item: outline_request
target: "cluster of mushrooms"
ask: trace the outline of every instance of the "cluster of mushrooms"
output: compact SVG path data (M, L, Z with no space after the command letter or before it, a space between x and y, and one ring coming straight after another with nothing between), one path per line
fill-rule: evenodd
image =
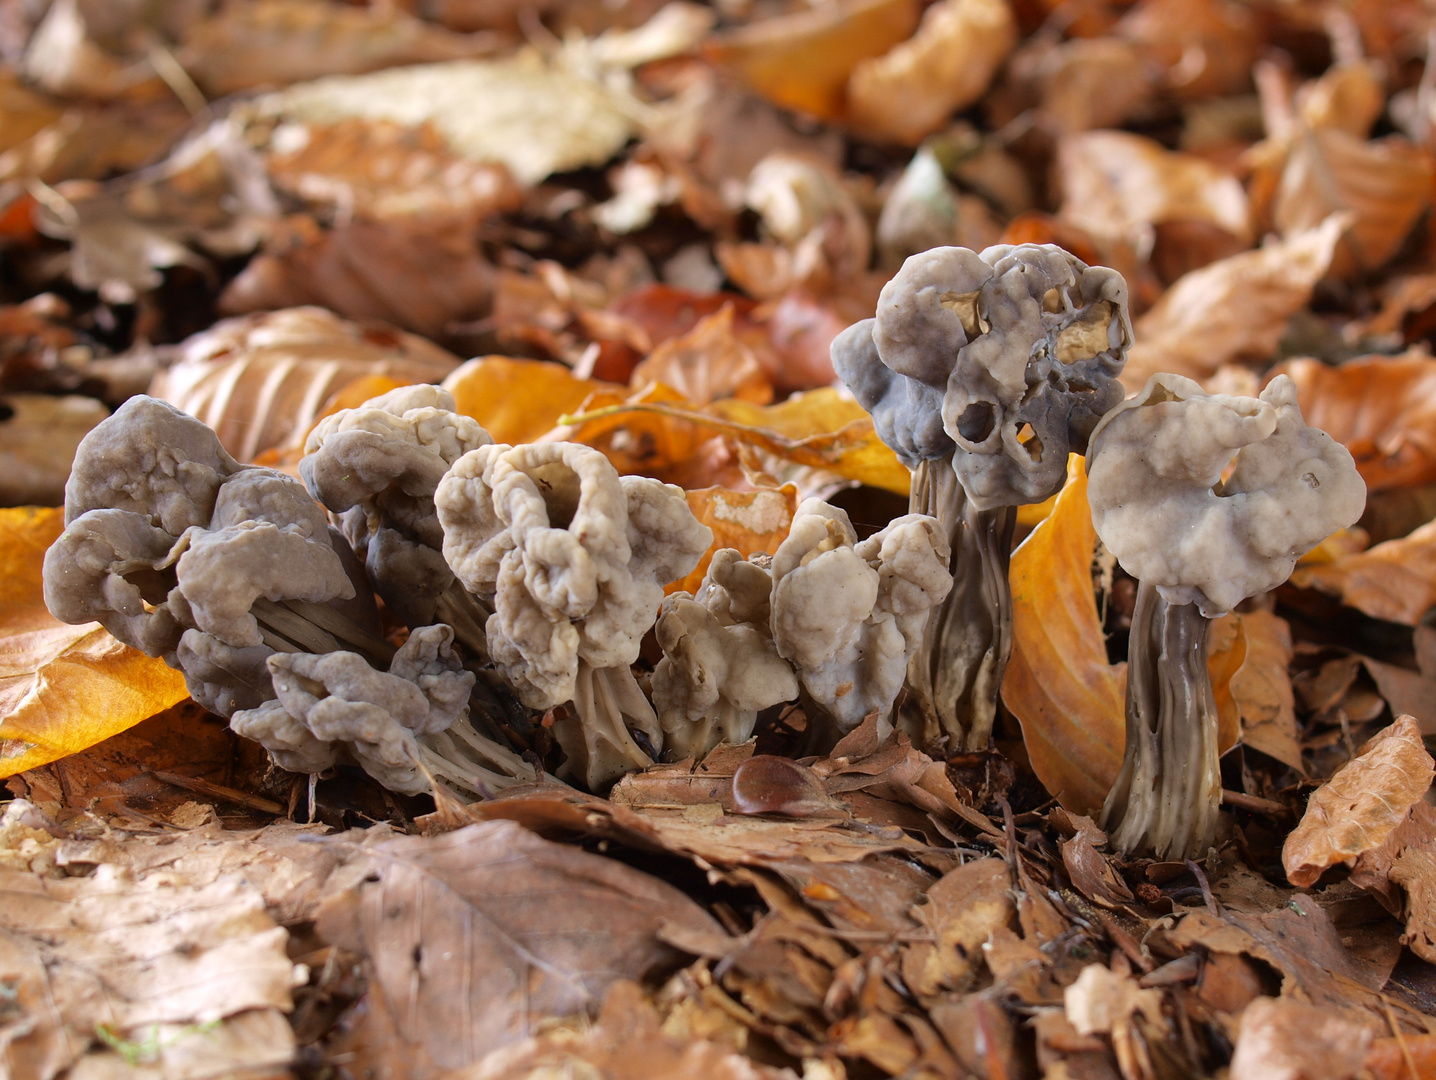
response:
M499 445L438 386L408 386L323 420L308 437L298 479L234 460L206 425L153 398L134 397L82 442L66 492L65 531L45 558L45 601L60 620L101 623L117 638L183 671L193 698L266 747L279 767L314 775L341 763L357 764L392 791L479 795L543 778L541 762L512 743L546 713L564 757L559 776L599 791L627 772L750 739L762 711L798 700L809 718L808 749L819 753L871 715L938 752L987 747L1012 636L1008 565L1016 506L1047 500L1062 484L1069 452L1088 453L1093 521L1102 540L1140 584L1132 635L1126 763L1103 813L1119 847L1181 856L1203 852L1213 837L1219 796L1213 699L1205 667L1207 621L1286 578L1299 555L1361 514L1365 490L1345 449L1302 422L1290 380L1275 379L1260 399L1209 396L1188 380L1161 375L1125 404L1118 379L1132 336L1123 278L1050 245L937 249L911 257L883 291L875 318L853 325L833 343L834 367L914 476L909 514L861 541L844 511L815 499L800 505L787 538L770 555L715 551L696 594L664 590L693 571L713 543L678 487L618 473L601 452L569 442ZM663 652L652 671L634 669L650 630ZM408 633L385 638L375 596Z

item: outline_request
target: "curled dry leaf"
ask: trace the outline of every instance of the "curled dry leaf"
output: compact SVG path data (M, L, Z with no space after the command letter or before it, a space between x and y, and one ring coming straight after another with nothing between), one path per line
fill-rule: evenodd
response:
M1436 522L1429 522L1409 534L1339 558L1325 565L1298 566L1290 582L1296 586L1317 589L1374 618L1414 627L1436 601Z
M940 0L926 11L915 35L880 57L862 61L854 67L847 88L848 121L869 137L914 145L946 124L952 113L968 107L981 96L1018 39L1016 21L1007 0Z
M224 320L180 344L176 363L159 373L148 392L199 418L217 432L224 447L242 461L251 461L262 451L300 442L332 397L349 384L367 376L382 376L403 384L440 381L459 364L459 358L424 339L382 324L350 322L317 307L301 307Z
M1240 1015L1240 1033L1230 1067L1230 1080L1347 1080L1361 1070L1372 1036L1369 1028L1336 1012L1304 1002L1283 998L1258 997Z
M696 594L715 552L724 548L734 548L744 557L757 553L772 554L787 536L799 501L799 492L791 484L778 488L760 488L748 491L738 491L717 487L689 490L686 494L689 506L698 520L713 531L713 541L695 569L685 578L668 586L667 592L682 590Z
M1245 663L1232 679L1231 691L1240 711L1241 740L1244 745L1272 757L1300 773L1305 772L1300 745L1300 733L1294 710L1294 694L1288 670L1293 651L1290 627L1285 620L1267 611L1255 610L1240 616L1246 639Z
M734 334L734 310L726 305L714 314L702 317L689 333L665 341L633 369L631 385L641 386L649 382L662 382L696 405L704 405L722 398L734 397L764 405L773 399L774 389L756 355Z
M1260 360L1272 355L1290 317L1308 304L1313 288L1326 274L1347 219L1335 214L1316 227L1261 248L1225 258L1182 276L1135 324L1135 340L1121 381L1134 392L1158 371L1173 372L1200 380L1214 373L1221 365L1241 359Z
M410 126L351 117L330 125L288 125L281 138L271 140L265 169L273 186L279 191L299 197L309 203L368 220L435 216L458 221L475 221L495 211L515 209L522 195L503 165L466 159L454 153L431 124Z
M1230 0L1144 0L1116 25L1116 33L1140 44L1151 59L1165 69L1165 84L1183 99L1244 92L1250 85L1252 64L1264 47L1255 16L1249 9Z
M1351 213L1353 222L1338 248L1329 272L1340 277L1380 267L1396 253L1421 213L1429 205L1436 169L1429 152L1397 136L1368 142L1336 128L1300 128L1291 141L1270 210L1272 222L1284 236L1291 237L1317 226L1335 212Z
M1002 686L1003 702L1019 721L1033 771L1062 806L1079 814L1099 810L1121 767L1125 727L1125 665L1109 665L1092 587L1091 563L1097 541L1086 496L1087 476L1080 457L1069 462L1068 479L1050 514L1013 553L1010 570L1013 599L1013 648Z
M595 1013L608 987L620 979L654 978L679 965L683 951L719 955L730 939L716 922L675 887L616 861L544 840L510 821L488 821L435 837L402 837L365 848L374 868L365 880L331 897L320 910L317 926L324 939L367 956L372 963L371 1006L363 1018L372 1036L400 1039L415 1077L439 1068L459 1068L524 1037L531 1017Z
M829 4L753 22L713 38L704 51L709 58L733 70L754 91L778 105L831 120L843 115L846 84L855 66L864 59L879 56L906 39L918 24L920 5L913 0L838 0Z
M442 219L417 218L379 222L357 221L325 231L306 215L286 219L266 240L265 247L220 294L218 308L227 315L313 304L354 319L383 321L433 338L448 334L455 323L481 316L489 309L494 287L492 267L481 257L475 232Z
M1403 920L1406 929L1401 941L1429 963L1436 955L1436 810L1423 800L1417 800L1401 823L1380 845L1361 854L1352 864L1351 881L1374 895L1387 910Z
M1169 222L1198 222L1217 227L1247 247L1251 238L1246 194L1236 176L1200 157L1166 150L1153 140L1122 131L1091 131L1062 137L1058 145L1056 168L1062 191L1061 218L1096 234L1115 234L1138 244L1147 238L1153 225Z
M9 776L85 749L160 712L188 696L183 676L160 661L121 644L96 623L73 625L58 622L44 607L41 572L45 551L63 530L63 512L58 509L0 509L0 776Z
M1425 750L1419 728L1413 717L1402 716L1368 743L1362 754L1347 764L1311 796L1304 817L1283 845L1283 862L1289 882L1299 887L1311 886L1328 867L1354 859L1382 844L1405 819L1412 805L1428 790L1435 774L1432 758Z
M1297 359L1281 365L1269 374L1268 379L1284 373L1296 382L1302 414L1308 425L1317 426L1345 445L1352 454L1370 493L1436 481L1436 360L1421 350L1394 357L1370 356L1352 360L1335 367L1313 359Z

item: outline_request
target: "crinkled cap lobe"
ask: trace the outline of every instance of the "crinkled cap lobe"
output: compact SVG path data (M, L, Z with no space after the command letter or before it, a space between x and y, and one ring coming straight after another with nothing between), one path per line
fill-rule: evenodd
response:
M223 450L215 433L201 422L166 403L144 395L136 395L88 433L80 443L66 488L65 519L67 525L91 509L119 509L141 514L176 538L188 527L208 524L221 483L244 467Z
M387 673L376 671L358 654L342 651L323 654L275 653L266 660L278 701L294 724L284 724L270 704L236 714L230 722L237 732L262 742L283 766L282 757L297 764L319 764L342 743L369 774L391 790L412 794L428 789L428 782L419 767L415 736L442 732L466 714L475 676L464 670L451 648L452 630L441 624L416 629L396 654ZM312 742L303 737L300 727L314 738Z
M1365 507L1365 487L1347 450L1324 432L1306 425L1298 408L1295 385L1287 376L1277 376L1258 398L1206 394L1195 381L1171 374L1154 375L1141 392L1108 415L1093 434L1088 461L1090 501L1096 531L1130 575L1155 585L1169 604L1195 603L1207 618L1221 615L1249 596L1271 590L1288 578L1298 558L1334 531L1355 523Z
M711 541L711 531L696 521L680 488L641 477L621 477L602 453L575 443L546 443L511 447L497 444L475 450L458 460L435 491L435 505L444 530L444 558L466 588L495 605L487 627L490 652L531 707L546 708L571 698L579 659L597 669L633 663L643 636L656 617L664 584L691 571Z
M942 403L945 386L937 387L899 375L883 364L873 338L876 319L867 319L851 325L834 339L830 351L834 369L862 407L871 414L877 434L910 469L922 462L951 454L957 445L943 427Z

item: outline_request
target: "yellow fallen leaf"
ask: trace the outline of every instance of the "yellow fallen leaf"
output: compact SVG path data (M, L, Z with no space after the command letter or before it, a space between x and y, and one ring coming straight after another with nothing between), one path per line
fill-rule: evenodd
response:
M1314 884L1326 869L1379 847L1406 818L1409 810L1430 788L1433 777L1433 759L1425 750L1419 726L1412 716L1402 716L1372 739L1362 753L1339 770L1312 795L1302 819L1283 844L1282 858L1289 882L1300 888Z
M72 626L53 619L43 604L41 570L45 551L64 529L61 509L0 508L0 718L0 777L9 776L93 746L188 697L183 676L165 664L122 644L95 623Z
M700 522L713 530L714 538L698 565L687 577L667 587L666 592L686 591L696 594L715 552L726 547L736 549L744 557L759 552L773 553L787 536L799 501L797 488L792 485L785 485L781 488L761 488L749 491L737 491L719 487L691 490L686 493L689 506Z
M1208 671L1212 684L1218 719L1218 754L1224 753L1239 741L1241 734L1239 702L1234 695L1233 679L1243 667L1248 653L1248 646L1243 617L1234 613L1229 613L1211 623L1208 641Z
M1050 514L1012 554L1010 573L1013 602L1013 650L1002 684L1002 700L1020 723L1031 764L1039 779L1067 810L1082 814L1099 810L1120 769L1125 742L1125 664L1110 665L1092 587L1091 564L1097 540L1086 495L1087 479L1082 458L1074 456L1069 462L1068 479Z
M1301 756L1299 730L1294 709L1294 694L1288 670L1293 648L1290 628L1285 620L1269 612L1257 610L1241 616L1247 644L1246 660L1232 680L1231 690L1240 711L1241 739L1244 745L1271 756L1303 774L1307 771Z

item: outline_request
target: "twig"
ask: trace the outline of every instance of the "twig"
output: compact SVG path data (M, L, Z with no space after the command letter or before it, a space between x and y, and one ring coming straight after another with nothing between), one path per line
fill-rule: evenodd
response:
M1221 800L1223 804L1248 812L1276 819L1288 819L1293 816L1291 811L1285 804L1240 792L1230 790L1223 788L1221 794Z
M165 771L151 770L151 774L157 779L172 786L250 808L265 813L281 817L286 809L276 802L204 780Z

